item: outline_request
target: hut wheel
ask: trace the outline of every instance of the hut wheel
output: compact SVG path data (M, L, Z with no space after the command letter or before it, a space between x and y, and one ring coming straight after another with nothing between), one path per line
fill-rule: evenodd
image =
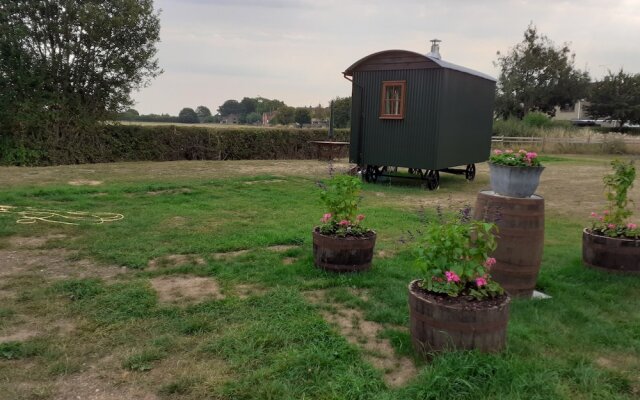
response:
M476 168L475 164L468 164L465 170L465 176L466 180L471 181L473 181L475 177L476 173Z
M434 190L438 188L439 186L439 172L436 170L428 170L426 174L426 180L427 188L430 190Z

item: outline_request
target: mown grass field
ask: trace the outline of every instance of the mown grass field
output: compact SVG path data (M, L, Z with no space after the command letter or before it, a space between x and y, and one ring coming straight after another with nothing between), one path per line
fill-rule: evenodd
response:
M326 164L315 161L231 161L103 164L41 168L0 168L0 207L0 224L0 399L131 399L631 399L640 397L640 277L612 275L583 268L581 261L581 230L588 222L588 213L604 208L601 178L609 170L606 157L548 156L540 190L546 201L545 254L538 287L553 298L545 301L512 301L507 352L495 356L463 351L440 355L428 362L413 357L408 330L407 283L420 275L406 242L407 232L420 229L422 208L428 213L437 205L473 204L477 191L489 186L486 165L480 165L477 179L470 184L458 176L442 175L440 191L429 192L412 183L393 180L391 184L365 185L362 208L367 224L378 232L377 252L371 272L353 275L332 275L312 267L311 230L323 213L316 182L327 177ZM36 210L123 214L122 220L97 224L82 220L74 226L38 220L31 224L16 223ZM635 188L631 196L640 202L639 189Z

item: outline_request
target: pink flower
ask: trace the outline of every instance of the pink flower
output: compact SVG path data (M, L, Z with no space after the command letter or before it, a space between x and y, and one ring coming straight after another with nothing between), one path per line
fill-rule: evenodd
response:
M531 160L532 159L536 158L537 157L537 153L533 152L528 152L527 154L526 152L526 157Z
M597 218L598 216L598 214L594 212L591 212L590 216L593 218Z
M499 155L503 154L503 151L499 149L495 149L494 152L495 155Z
M321 219L322 224L323 223L327 223L331 219L332 215L331 213L325 213Z
M361 221L365 219L365 215L364 214L360 214L355 218L359 221Z
M607 210L606 210L602 213L605 215L609 215L609 211Z
M460 280L459 276L454 272L452 271L446 271L445 274L448 283L452 281L455 282L459 282Z
M339 223L339 225L343 226L347 226L351 224L350 223L348 220L341 220Z
M615 229L616 227L616 225L615 224L611 224L611 223L606 226L610 229Z
M520 149L518 152L518 153L523 154L527 154L527 151L523 149Z
M475 282L476 284L479 288L486 285L487 283L486 279L482 277L479 277L475 279Z
M514 152L512 151L514 150L509 149L505 150L506 155L507 154L510 154Z
M485 267L491 267L496 264L496 259L492 257L488 257L484 264Z
M636 229L637 227L637 225L633 223L628 223L627 226L628 229Z

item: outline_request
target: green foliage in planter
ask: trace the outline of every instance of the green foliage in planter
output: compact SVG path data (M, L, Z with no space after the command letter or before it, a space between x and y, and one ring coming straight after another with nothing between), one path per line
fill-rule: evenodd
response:
M477 299L482 299L494 297L504 293L503 288L488 275L486 267L495 264L495 259L489 258L489 254L496 248L495 233L497 229L496 224L470 219L470 207L460 211L458 215L445 215L439 209L437 218L429 220L419 234L415 252L417 256L417 263L424 271L424 277L420 285L427 291L444 294L452 297L463 296L471 296Z
M640 238L640 229L637 224L627 221L634 214L629 204L633 202L628 197L628 192L632 188L636 175L635 167L632 160L628 162L614 159L611 163L614 172L602 178L607 191L606 196L609 204L608 209L604 211L602 216L592 211L591 216L593 218L592 229L596 233L611 237L624 237L637 239Z
M342 236L360 236L369 231L361 225L361 221L365 218L363 214L356 215L358 211L362 188L362 184L361 180L355 177L347 175L337 175L321 184L322 190L320 197L328 212L324 214L321 220L320 233Z

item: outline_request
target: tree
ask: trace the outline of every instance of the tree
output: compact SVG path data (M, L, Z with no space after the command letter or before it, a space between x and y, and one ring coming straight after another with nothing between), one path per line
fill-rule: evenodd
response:
M246 123L250 124L254 124L261 121L262 120L262 116L256 112L251 112L253 113L248 113L246 116Z
M345 98L336 97L333 101L333 108L334 126L337 128L345 128L349 127L351 115L351 97L343 97Z
M201 119L207 118L212 116L211 111L205 106L201 106L198 106L195 111L198 117Z
M258 103L258 99L256 98L251 98L245 97L241 100L240 105L241 103L244 108L244 112L247 114L251 113L256 112L257 105Z
M292 107L286 106L282 106L276 110L276 117L272 121L277 124L288 125L294 122L295 109Z
M196 112L191 108L183 108L180 112L178 116L178 122L183 123L199 123L200 121Z
M551 116L555 115L555 107L568 104L572 104L586 96L590 79L588 73L574 68L574 56L566 43L557 48L546 36L538 34L536 26L530 25L524 33L524 40L515 46L504 56L498 51L498 59L495 65L500 67L500 72L497 84L496 112L504 118L514 115L521 118L530 111L540 111Z
M640 74L627 74L622 69L616 74L611 72L601 81L593 83L588 98L590 104L587 107L587 112L593 119L603 119L611 121L618 121L620 126L626 123L640 124Z
M161 72L156 57L160 26L159 15L153 9L153 0L3 0L0 5L0 125L15 136L29 135L58 143L57 147L78 145L77 137L93 134L97 122L111 118L132 104L130 93L144 86Z
M245 112L244 106L236 100L231 99L224 102L218 109L218 113L222 116L227 116L233 114L238 114L236 115L244 114Z
M304 108L296 108L294 114L294 122L295 122L300 125L306 124L310 124L311 122L311 113L310 109L306 108L302 107Z
M272 112L286 105L285 103L279 100L274 99L272 100L260 97L257 97L256 100L257 102L255 111L261 115L266 112Z

